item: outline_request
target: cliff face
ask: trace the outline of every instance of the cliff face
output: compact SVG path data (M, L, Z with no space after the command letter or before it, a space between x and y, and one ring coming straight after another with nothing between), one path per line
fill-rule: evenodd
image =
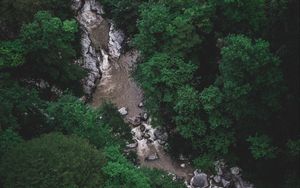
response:
M101 78L102 72L109 68L109 58L119 58L121 51L121 45L124 39L124 35L121 31L117 31L109 20L104 19L102 16L104 13L102 7L99 3L94 0L73 0L73 4L72 8L76 13L76 18L79 24L80 24L81 34L82 58L76 61L76 63L80 64L88 73L87 77L82 80L84 91L87 97L91 97L91 96L95 89L97 81Z

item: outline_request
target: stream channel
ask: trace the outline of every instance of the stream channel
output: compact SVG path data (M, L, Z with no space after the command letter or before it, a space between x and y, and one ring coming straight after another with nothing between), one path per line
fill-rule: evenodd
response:
M78 60L79 64L88 71L88 75L83 81L85 93L88 95L92 95L90 104L94 107L99 107L105 101L109 101L116 105L119 109L125 107L128 115L124 115L124 121L129 123L132 129L133 143L141 166L145 167L161 169L173 175L189 181L193 175L193 169L187 164L182 165L179 161L173 159L164 151L162 142L154 136L155 129L151 127L151 118L141 122L139 126L130 124L135 119L146 111L140 104L143 99L143 92L132 77L131 73L135 67L138 56L138 52L135 50L121 53L122 49L121 47L125 37L123 33L115 29L112 22L103 18L103 10L100 4L94 0L73 0L73 8L77 15L76 18L79 23L82 34L81 38L82 52L82 59ZM153 160L145 160L153 157L156 158Z

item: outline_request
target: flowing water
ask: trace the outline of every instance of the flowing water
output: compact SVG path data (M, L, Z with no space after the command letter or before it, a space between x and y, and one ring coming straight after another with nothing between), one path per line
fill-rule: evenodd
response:
M125 53L121 53L121 45L124 40L124 34L120 31L116 30L112 22L103 18L103 11L101 6L96 0L73 0L73 10L77 13L76 18L80 25L82 33L81 41L82 49L82 58L76 62L88 71L88 75L83 81L84 89L87 96L91 98L90 105L96 108L106 101L110 101L119 108L125 107L128 113L124 118L124 122L131 122L146 111L138 105L143 101L143 92L138 86L131 74L136 66L136 61L139 55L136 50L132 50ZM137 126L130 125L132 129L132 137L134 148L136 151L141 166L160 169L188 181L193 177L193 170L186 160L184 166L176 159L172 159L170 155L165 152L163 145L154 133L156 129L151 126L151 117L146 121L142 122L143 125ZM159 157L154 160L144 160L151 156ZM238 185L244 185L239 175ZM215 187L211 182L209 187ZM246 187L244 186L235 186L238 187Z
M91 105L98 108L104 101L110 101L119 108L126 107L129 113L124 117L124 121L128 122L144 112L143 108L138 107L143 99L143 93L131 75L132 71L135 67L138 56L138 52L134 50L121 54L121 44L124 38L122 32L115 30L112 23L108 20L102 18L103 11L101 5L94 0L73 0L74 3L73 8L77 13L76 17L81 26L82 34L81 45L82 43L82 54L83 58L81 63L84 68L88 70L89 74L83 81L86 94L92 94ZM154 137L154 133L155 129L152 129L150 120L143 122L147 133L154 142L149 143L148 140L140 136L143 134L139 127L132 127L133 141L137 142L136 150L141 166L153 168L158 168L185 179L190 179L192 175L192 170L188 165L184 168L180 167L180 163L174 160L165 152L163 148ZM154 154L159 156L159 159L150 161L144 159Z

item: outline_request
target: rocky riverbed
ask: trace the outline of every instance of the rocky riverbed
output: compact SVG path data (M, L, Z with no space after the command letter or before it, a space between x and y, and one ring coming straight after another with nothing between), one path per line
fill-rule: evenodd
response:
M90 104L96 108L106 101L110 101L118 107L120 113L124 116L124 121L128 122L132 129L132 143L128 143L127 150L135 150L141 166L161 169L167 172L175 178L185 180L187 187L196 187L203 188L207 187L214 188L230 187L241 188L251 188L253 186L244 182L241 177L241 171L238 167L228 168L223 161L217 161L215 165L217 174L209 176L200 170L193 170L186 159L178 160L173 159L165 152L164 148L168 140L168 133L161 128L153 128L151 125L151 116L150 118L143 106L143 93L133 79L131 74L135 67L137 59L139 55L135 49L128 52L121 53L124 36L122 32L115 29L113 23L109 20L104 19L102 16L104 12L100 4L94 0L73 0L73 9L76 14L76 18L79 23L82 34L81 38L82 52L82 58L75 62L79 64L88 71L88 76L82 81L84 86L85 98L90 98Z

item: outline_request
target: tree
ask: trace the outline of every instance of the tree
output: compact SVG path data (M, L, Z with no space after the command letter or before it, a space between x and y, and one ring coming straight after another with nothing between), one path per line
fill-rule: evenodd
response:
M3 131L1 129L0 134L0 158L12 148L16 145L22 142L23 141L21 137L15 132L11 129L7 129Z
M175 118L174 117L176 124L176 128L183 137L186 138L193 140L197 138L199 139L199 137L205 135L207 127L200 114L201 114L201 106L198 104L200 103L199 98L199 94L197 90L196 91L193 87L186 85L188 86L184 86L178 90L175 104L174 108L176 113Z
M64 95L57 101L48 103L46 111L49 116L47 124L48 124L49 129L62 132L65 134L75 134L81 137L88 139L90 143L94 145L98 148L103 148L108 145L116 144L125 145L125 141L129 141L130 135L130 129L128 125L124 123L122 118L115 107L110 104L105 104L98 109L94 109L86 105L75 97L70 95Z
M102 187L104 181L101 169L104 165L105 161L101 153L92 146L85 140L74 136L64 136L58 133L53 133L19 144L3 156L1 163L0 172L4 187Z
M240 120L245 118L257 120L260 119L268 119L272 113L280 108L280 100L284 89L282 85L283 79L279 66L280 66L280 60L269 51L269 46L268 42L262 40L258 40L254 42L250 39L241 35L233 35L225 38L225 45L221 51L222 58L220 66L220 75L219 79L223 81L221 90L224 96L225 110L231 114L235 119Z
M221 33L226 35L230 33L238 33L251 34L255 33L259 34L263 29L264 24L266 24L265 4L265 0L254 0L250 1L244 0L210 0L210 2L216 6L216 15L215 20L216 24L218 24L216 29L219 29Z
M136 22L138 18L138 12L139 6L146 0L121 0L123 1L115 0L101 0L100 3L104 5L105 13L106 11L107 16L113 19L117 26L118 27L124 31L127 35L131 36L137 32Z
M183 182L176 180L175 181L171 178L173 177L169 175L165 172L158 169L152 168L154 169L146 168L142 168L141 170L145 176L149 178L150 180L150 187L153 188L182 188L186 187L183 183Z
M189 62L185 62L182 58L174 56L170 56L166 54L162 53L156 54L147 61L139 65L137 69L137 76L140 83L145 92L146 98L146 104L151 113L155 114L154 117L160 117L172 111L172 106L176 96L176 91L182 86L188 83L193 77L193 73L196 69L195 65Z
M105 167L103 167L103 170L107 177L106 186L104 187L111 188L123 187L126 188L137 188L141 187L150 188L150 179L146 176L137 168L127 161L125 157L120 153L120 148L117 146L110 146L105 149L105 154L108 160L109 161Z
M270 137L269 137L266 135L261 135L255 134L257 135L248 137L247 141L250 143L250 150L252 154L255 159L262 159L275 158L277 148L273 146L272 145Z
M71 11L71 1L65 0L28 0L24 1L20 0L0 0L0 20L1 24L0 31L0 38L9 37L16 37L19 32L22 25L30 22L36 13L41 10L47 10L56 16L60 17L62 19L66 19L74 17Z
M154 54L154 52L165 52L171 54L180 54L184 56L192 51L193 48L200 44L204 37L200 34L210 33L212 27L210 19L214 9L209 5L205 3L200 3L192 1L185 1L183 4L182 1L169 2L161 1L158 3L151 2L143 4L140 8L140 18L138 21L137 25L139 32L134 38L134 44L142 53L144 57L148 57Z
M79 66L72 63L74 61L76 53L71 43L75 40L75 34L77 31L77 24L75 20L67 20L63 21L57 17L52 17L49 12L40 11L35 16L33 22L26 24L21 31L21 40L24 46L25 50L26 63L20 68L20 72L24 77L28 77L40 79L44 79L52 85L56 85L63 89L70 88L78 92L78 86L80 86L79 80L84 77L84 71Z
M24 49L22 44L19 40L15 40L13 41L0 41L0 69L3 68L15 67L24 63Z
M19 133L22 137L27 138L31 138L40 134L47 132L47 128L45 127L43 123L45 119L45 114L42 112L45 106L45 102L39 98L37 90L31 90L20 86L19 84L4 77L0 82L0 129L5 130L9 128Z

